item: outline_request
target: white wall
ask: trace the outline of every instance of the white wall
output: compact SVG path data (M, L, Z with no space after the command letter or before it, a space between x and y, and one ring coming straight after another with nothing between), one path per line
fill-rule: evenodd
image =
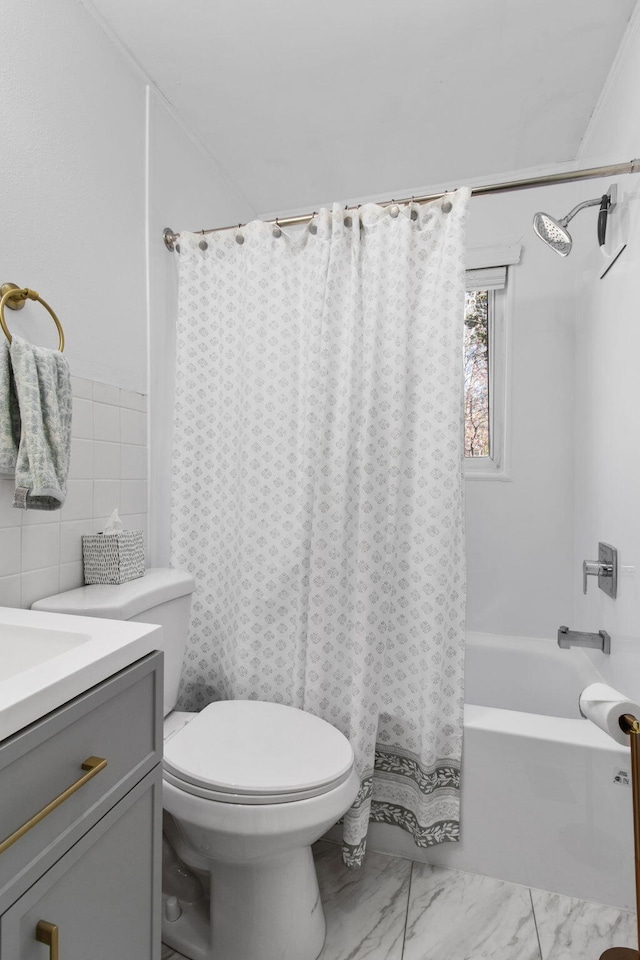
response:
M622 202L609 221L612 246L623 240L629 245L605 279L599 279L603 261L593 237L579 276L577 292L578 314L576 349L576 453L575 544L572 577L575 627L593 632L604 627L612 636L612 653L608 660L602 654L594 655L612 683L636 698L640 698L640 523L639 519L640 427L638 386L640 382L640 312L638 308L638 265L640 261L640 175L632 175L616 179ZM640 14L636 14L582 147L581 158L585 165L595 162L619 162L640 156ZM596 559L599 539L617 546L623 571L616 601L607 597L590 577L587 597L582 594L581 567L583 559ZM606 190L611 180L594 182L593 197Z
M67 355L74 375L143 393L146 389L144 181L144 83L77 0L49 3L32 0L6 0L2 5L3 55L0 59L0 113L3 125L0 149L2 282L10 281L36 289L56 309L65 330ZM9 314L11 329L44 345L58 346L53 325L40 306L30 303L22 312Z
M245 218L250 211L236 200L228 201L226 183L148 85L146 77L96 17L91 7L72 0L47 5L33 0L8 0L3 6L3 42L12 55L0 57L0 112L7 127L0 141L0 180L3 186L0 244L3 252L1 282L10 281L36 289L56 309L65 330L67 355L74 380L74 426L68 498L61 512L23 512L12 508L12 481L0 482L0 605L27 606L40 597L81 584L81 535L101 528L112 507L119 506L126 528L147 530L147 415L148 323L151 337L154 462L152 496L157 527L167 540L171 406L173 310L176 301L175 260L165 249L160 235L164 225L195 228L203 215L214 223ZM18 313L6 311L10 329L37 343L57 347L57 334L47 314L34 303ZM167 552L152 559L167 562Z
M118 505L127 529L146 529L146 438L145 135L145 82L83 6L73 0L53 4L27 0L7 0L2 7L3 55L0 59L0 109L4 130L0 143L2 282L9 281L38 290L58 313L66 334L65 352L73 375L74 405L73 436L67 501L61 511L21 511L12 507L13 481L0 482L0 605L27 606L41 597L82 584L81 535L102 528L106 516ZM21 312L6 311L10 330L35 342L57 348L56 330L43 308L30 302Z

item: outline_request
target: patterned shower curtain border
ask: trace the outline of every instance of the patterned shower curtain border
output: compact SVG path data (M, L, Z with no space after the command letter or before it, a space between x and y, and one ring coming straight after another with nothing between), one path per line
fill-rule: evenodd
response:
M459 790L460 784L460 764L450 758L438 760L428 767L423 767L416 757L407 752L396 749L392 751L382 748L377 744L375 755L375 774L388 774L402 782L401 778L411 780L423 795L429 796L439 789L448 788Z
M459 809L460 773L460 764L448 758L440 760L427 768L423 768L415 757L405 751L390 751L377 745L375 757L375 774L364 777L357 798L352 807L353 812L369 805L368 821L399 827L409 833L417 847L425 848L446 842L458 842L460 838L459 816L434 821L429 819L428 825L421 823L415 812L400 804L374 797L374 792L383 794L388 786L400 785L406 789L407 785L429 799L431 803L445 797L450 808ZM361 867L366 847L366 836L354 845L343 838L343 860L346 866L353 868Z

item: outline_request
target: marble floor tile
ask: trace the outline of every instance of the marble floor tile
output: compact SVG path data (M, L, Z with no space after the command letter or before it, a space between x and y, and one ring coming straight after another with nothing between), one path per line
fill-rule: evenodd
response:
M425 864L414 863L403 960L520 960L541 960L529 889L489 878Z
M539 890L531 890L532 900L543 960L597 960L603 951L614 946L637 948L636 917L634 913L624 912L608 906L583 901Z
M339 845L320 840L313 848L327 924L326 944L318 960L595 960L610 946L637 947L635 914L538 890L533 890L485 877L369 852L361 869L353 871L343 867ZM162 960L187 960L163 944Z
M368 852L364 864L359 870L349 870L342 863L340 845L322 841L313 847L327 926L326 942L319 960L401 960L411 872L411 861Z

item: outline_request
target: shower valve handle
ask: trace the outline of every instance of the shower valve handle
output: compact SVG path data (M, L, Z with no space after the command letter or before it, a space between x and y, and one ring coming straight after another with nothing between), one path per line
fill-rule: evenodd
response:
M611 564L603 563L599 561L591 561L585 560L583 563L583 594L587 593L587 576L607 577L611 577L613 572L613 567Z
M610 545L600 542L597 561L584 560L582 569L583 575L583 594L587 593L588 576L596 576L598 580L598 585L610 598L615 599L617 594L617 550Z

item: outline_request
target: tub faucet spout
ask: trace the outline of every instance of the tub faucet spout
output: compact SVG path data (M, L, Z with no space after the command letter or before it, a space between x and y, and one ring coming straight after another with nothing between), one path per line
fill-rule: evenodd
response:
M594 633L574 631L563 625L559 627L557 637L558 646L566 650L572 646L579 646L599 649L606 654L610 654L611 639L609 634L604 630Z

